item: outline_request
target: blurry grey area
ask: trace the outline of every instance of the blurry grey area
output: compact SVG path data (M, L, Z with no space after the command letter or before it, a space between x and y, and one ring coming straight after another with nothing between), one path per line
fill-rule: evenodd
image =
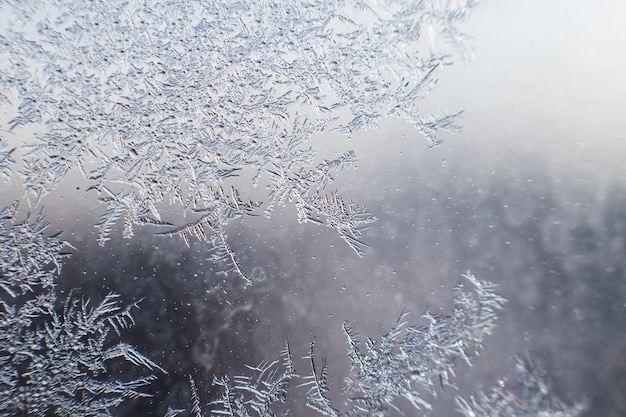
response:
M168 407L189 405L189 374L193 377L203 404L216 398L213 376L245 374L247 365L277 358L287 339L298 368L306 371L309 341L315 337L317 355L328 358L330 390L341 409L341 385L349 366L341 322L348 320L362 338L378 338L389 330L403 310L409 311L409 323L419 323L425 310L445 314L452 304L452 290L467 270L498 285L497 293L508 300L484 349L469 367L460 362L454 382L458 389L448 387L437 394L431 415L456 415L455 397L487 391L504 379L515 385L514 356L534 352L545 360L554 395L571 404L585 397L590 402L583 416L620 416L626 414L626 233L625 136L626 81L620 76L626 57L619 17L626 11L620 2L604 0L591 5L584 2L488 2L479 6L461 29L472 36L473 57L443 70L438 85L420 105L422 110L464 110L459 135L443 134L443 143L431 150L413 124L391 117L379 120L379 128L350 134L327 132L309 141L329 161L353 149L358 162L338 172L330 188L366 207L377 218L360 236L369 247L361 258L335 231L299 221L294 205L277 206L269 219L264 216L233 219L227 226L229 244L252 283L249 287L232 270L227 274L209 258L211 243L190 238L188 247L178 236L154 236L154 229L137 228L130 239L124 239L118 224L103 247L98 245L99 232L92 227L102 212L78 171L71 173L31 211L33 216L42 206L51 226L76 247L58 279L58 294L79 293L96 300L116 291L128 302L143 299L133 314L136 324L123 339L169 372L146 388L154 397L127 401L119 415L165 415ZM20 145L20 138L3 127L0 159L3 207L18 199L25 216L29 206L17 174L4 181L3 161L18 157L5 151ZM291 415L317 415L296 398L289 405ZM401 409L410 414L413 410L403 403Z

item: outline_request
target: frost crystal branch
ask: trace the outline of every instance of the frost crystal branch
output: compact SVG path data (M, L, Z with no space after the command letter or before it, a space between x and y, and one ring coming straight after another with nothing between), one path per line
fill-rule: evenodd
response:
M480 392L472 396L467 400L460 397L456 398L457 408L465 417L476 417L480 416L499 417L517 416L522 417L528 416L559 417L577 417L587 408L584 400L571 406L566 404L554 395L548 381L543 364L538 358L531 356L524 358L516 357L515 366L519 380L510 391L506 389L508 385L506 380L502 380L488 393Z
M484 337L490 334L495 324L496 310L502 309L505 300L493 292L493 284L477 280L470 272L465 277L472 285L472 292L464 292L461 284L455 290L455 306L451 314L446 316L435 316L427 312L424 316L429 321L429 325L406 327L405 318L407 313L402 314L392 329L377 342L371 339L366 342L366 353L362 352L357 336L348 322L343 324L348 343L348 353L354 374L345 379L345 390L349 393L353 408L347 415L384 416L389 407L396 408L395 402L399 397L408 400L412 406L418 409L430 409L431 405L424 394L436 395L436 384L450 385L450 377L454 376L456 359L467 361L481 349ZM323 364L321 374L317 375L311 353L312 370L308 405L328 416L335 417L340 414L330 405L325 384L327 369ZM400 339L402 329L406 329L404 337Z
M7 293L12 299L20 294L54 288L54 279L60 272L62 259L69 255L62 251L71 245L55 236L49 238L43 234L48 225L43 216L39 214L31 224L27 221L18 224L16 217L19 205L15 203L0 210L0 289L4 290L6 294L0 294L0 299L4 298Z
M471 291L464 292L462 284L455 289L455 307L450 315L436 317L428 313L423 316L429 319L429 325L406 327L405 319L408 313L403 313L388 334L384 335L378 343L369 338L366 343L367 353L362 352L357 336L348 323L343 324L348 343L348 356L352 364L351 375L345 378L344 390L349 396L349 411L343 412L333 406L327 383L329 369L325 360L319 364L314 355L315 339L311 342L308 356L310 372L302 377L295 371L288 344L283 351L283 371L279 372L276 361L249 368L256 376L237 376L233 383L224 378L216 378L214 383L223 388L222 397L211 404L218 407L212 414L239 417L252 415L251 408L257 416L274 416L273 404L285 401L290 381L295 378L304 380L299 386L306 389L307 406L328 417L381 417L387 415L390 408L398 411L397 402L402 397L417 409L430 409L431 405L424 395L436 396L436 384L451 385L450 378L454 373L456 359L468 361L481 349L484 337L490 334L495 324L497 310L502 308L505 300L493 292L493 284L476 279L471 273L464 276L472 286Z
M41 215L32 222L16 222L17 203L0 211L0 286L4 293L0 292L0 414L44 416L53 413L64 416L110 416L110 410L129 398L145 396L139 389L150 383L154 375L127 381L114 380L107 375L108 364L118 359L152 370L165 371L130 345L122 342L111 344L110 329L117 333L133 324L130 311L136 304L124 308L120 307L115 294L109 294L100 304L92 305L89 300L81 301L71 296L67 298L62 312L58 311L54 289L55 279L60 272L62 258L68 255L61 252L69 244L54 236L48 237L44 235L47 224Z
M5 143L0 143L0 179L8 181L11 175L11 170L10 166L15 162L11 157L11 155L15 150L15 148L7 149Z
M254 377L246 376L236 376L233 383L224 378L215 378L214 384L223 387L224 391L221 397L210 404L216 407L211 414L235 417L252 416L251 409L257 417L275 417L274 403L285 403L291 379L299 376L294 367L288 342L282 352L283 360L282 373L277 361L262 363L255 367L247 366L255 375Z
M12 120L0 120L1 128L20 135L20 127L36 126L43 130L22 148L0 151L0 176L8 176L13 156L20 158L27 196L36 204L71 171L79 169L107 207L97 224L102 244L120 220L125 238L134 235L133 226L172 224L161 217L165 204L180 204L185 212L201 212L230 204L226 194L214 193L236 176L268 187L267 215L275 204L295 204L300 221L320 222L332 228L361 256L366 245L360 239L361 231L376 218L365 209L326 191L332 171L355 161L354 153L316 166L315 135L331 130L348 134L377 126L381 118L398 117L412 122L432 146L439 143L439 131L455 131L456 114L421 115L416 105L436 84L437 73L450 60L444 50L432 50L422 38L423 27L436 29L456 47L465 42L456 26L475 5L474 1L290 1L159 1L97 2L42 0L28 0L1 6L4 23L0 35L3 57L0 61L0 101L15 111ZM195 218L185 226L172 225L172 234L203 236ZM222 212L210 231L223 230L230 216ZM228 254L227 246L214 242L222 252Z

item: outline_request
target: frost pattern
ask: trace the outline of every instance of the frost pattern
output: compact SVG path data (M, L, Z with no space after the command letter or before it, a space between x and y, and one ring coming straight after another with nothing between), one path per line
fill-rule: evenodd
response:
M10 179L11 174L11 170L10 166L15 162L11 157L11 155L15 150L15 148L7 149L5 143L0 143L0 179L7 181ZM1 136L0 140L2 140Z
M221 397L210 404L215 407L212 411L212 415L238 416L242 417L253 415L260 417L275 417L272 406L277 403L282 403L286 401L290 381L299 375L295 370L288 342L282 352L284 369L281 374L277 361L262 363L254 367L248 367L255 375L254 377L246 376L237 376L232 383L226 378L214 378L214 384L223 387L224 391Z
M573 405L567 405L553 394L541 361L537 357L529 356L525 358L517 357L515 366L519 379L517 386L512 390L505 390L506 380L500 381L489 393L481 392L471 397L467 400L460 397L456 399L458 410L467 417L507 417L511 416L522 417L528 416L557 417L577 417L587 408L584 400Z
M67 297L62 311L58 312L54 281L60 272L62 258L68 255L61 251L70 244L55 237L46 237L44 233L47 224L41 215L32 222L16 223L17 203L0 211L0 288L0 355L0 416L21 415L46 416L52 413L64 416L110 416L110 410L128 398L146 396L139 390L156 377L149 376L127 381L112 380L107 374L107 366L113 361L122 359L134 365L166 372L127 343L111 343L109 334L112 329L117 333L133 324L130 311L136 304L121 308L115 294L109 294L100 304L92 305L89 300L79 300L71 296Z
M17 111L15 117L6 122L7 130L16 133L23 126L42 126L46 129L19 151L24 154L21 172L29 199L36 204L72 170L79 169L106 208L96 225L103 245L118 222L123 222L123 236L132 237L135 226L154 225L165 227L166 233L197 237L212 243L217 261L226 261L229 269L246 278L227 242L226 223L261 207L268 216L275 205L294 204L300 222L312 222L332 228L360 256L366 247L360 234L376 218L363 207L328 189L335 173L357 161L353 152L321 163L312 145L315 135L332 130L348 134L375 127L383 117L398 117L413 123L433 147L439 143L439 131L455 131L458 113L419 114L418 104L437 83L437 72L451 61L445 52L430 49L423 37L424 28L435 29L461 50L466 40L456 26L477 3L473 1L338 0L330 1L153 1L103 2L25 0L3 4L4 28L0 35L3 57L0 61L0 101ZM238 195L220 191L236 176L268 187L267 203L243 202ZM194 218L186 224L174 224L163 218L166 204L175 204ZM0 153L0 175L7 176L10 151Z
M304 381L299 385L306 388L307 406L327 416L333 417L364 416L385 416L390 409L397 409L395 402L401 398L407 399L416 409L430 409L431 405L425 397L426 392L431 396L436 395L436 385L451 385L450 377L454 376L455 363L458 358L468 362L481 349L484 337L490 334L495 325L496 311L502 308L505 300L493 292L493 284L478 280L470 273L464 276L472 285L472 291L465 293L462 284L455 289L455 307L450 315L445 316L423 315L429 320L429 325L405 327L407 313L403 313L390 331L378 343L369 338L366 344L367 353L362 353L356 335L349 324L345 323L343 328L348 340L348 356L352 364L352 373L344 380L344 390L349 396L351 408L348 412L341 412L333 406L327 385L328 367L324 359L319 367L314 352L315 340L311 343L309 355L310 372L302 378L295 370L288 344L283 351L283 372L278 372L276 361L249 368L256 372L256 377L239 376L232 383L225 379L216 379L216 384L225 388L222 397L211 404L219 406L212 414L235 417L255 415L261 417L275 415L271 405L285 401L291 379L298 378Z
M45 237L47 223L41 214L32 221L16 222L18 207L16 203L0 211L0 251L2 292L0 296L0 415L16 415L111 416L111 411L126 399L147 396L141 389L157 378L153 375L125 381L113 380L107 373L110 363L119 359L152 371L166 372L126 342L111 342L110 331L117 333L134 324L131 313L136 304L121 307L116 294L109 294L98 305L69 295L60 311L53 282L60 272L63 258L69 255L62 251L71 245L55 236ZM397 401L402 398L418 409L431 409L430 397L436 397L437 385L450 385L458 359L468 362L482 347L483 340L495 326L496 312L502 308L505 300L496 294L491 283L478 280L469 272L465 277L472 287L468 292L459 284L455 289L454 308L450 314L441 316L425 313L426 325L406 327L407 313L402 313L395 325L379 342L368 339L363 350L350 323L344 323L352 371L345 379L344 390L349 396L348 411L337 410L328 394L327 380L329 369L324 359L320 368L315 358L313 340L308 357L311 371L303 377L296 371L289 344L282 351L283 361L264 362L249 368L251 375L215 378L214 383L223 388L223 395L210 403L212 415L274 417L287 398L293 380L301 380L299 386L306 390L306 405L324 415L335 417L365 416L380 417L397 408ZM506 392L502 385L468 400L457 398L458 410L470 417L481 415L497 416L524 415L576 416L585 408L581 403L569 407L551 395L538 366L533 363L518 361L518 370L523 377L521 394ZM194 381L190 378L191 394L191 416L203 416L202 405ZM165 416L173 417L186 410L170 408Z
M496 311L502 309L505 300L493 292L493 284L478 280L469 272L465 277L472 285L472 292L465 292L462 285L455 287L455 306L450 315L437 316L427 312L422 316L428 320L428 325L406 327L406 313L402 314L392 329L377 342L371 339L366 342L367 353L362 352L357 336L349 323L344 323L344 331L348 340L348 355L352 364L353 374L345 379L345 391L349 393L353 409L345 415L331 406L331 402L327 395L326 381L327 367L323 364L321 371L317 373L312 350L310 355L312 371L309 379L308 406L328 416L384 416L389 408L396 408L394 402L400 398L407 399L415 409L430 409L431 405L425 394L436 395L436 385L451 385L450 380L455 374L455 362L460 359L470 363L470 358L480 351L485 336L490 334L495 325ZM404 328L406 334L400 338Z
M25 221L21 223L16 223L18 204L17 202L0 210L0 272L0 288L13 298L20 294L33 293L40 290L52 289L54 285L54 279L60 273L62 259L67 255L63 250L72 246L69 243L61 240L56 236L48 237L43 234L48 225L43 216L39 214L32 223Z

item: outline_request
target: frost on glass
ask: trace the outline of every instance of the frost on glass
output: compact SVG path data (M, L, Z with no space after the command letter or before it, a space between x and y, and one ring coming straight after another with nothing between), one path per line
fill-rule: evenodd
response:
M110 411L126 399L145 396L141 389L155 379L154 374L132 380L113 380L107 372L111 363L121 360L151 370L166 371L125 342L113 342L112 331L119 337L122 330L134 324L131 313L136 304L123 307L118 301L118 294L109 294L99 303L69 295L60 306L55 289L55 279L60 273L62 259L69 255L63 251L72 246L57 236L46 236L47 223L41 215L30 221L18 222L16 218L17 203L0 210L0 416L17 415L46 416L52 413L62 416L110 416Z
M39 215L31 222L26 221L18 223L16 219L18 204L17 202L0 210L0 272L0 288L7 295L13 299L20 295L53 289L55 277L60 273L63 258L69 255L62 251L72 246L67 242L63 241L56 237L48 237L43 234L48 225L43 216Z
M554 394L542 361L537 357L530 355L524 358L518 357L515 361L515 367L518 381L511 383L504 379L499 381L497 385L488 392L480 392L467 399L457 397L457 409L466 417L473 417L484 416L499 417L518 416L573 417L581 415L586 408L586 401L581 401L570 406L561 400Z
M311 342L308 356L309 370L303 375L296 371L289 344L282 350L283 361L265 362L255 367L249 366L250 375L235 377L233 382L225 378L216 378L214 383L224 389L221 398L210 403L212 415L268 417L278 415L281 403L286 403L290 387L306 388L306 405L320 414L331 417L380 417L401 412L400 405L401 400L407 401L414 409L415 415L428 415L438 392L448 386L454 387L453 379L459 360L471 365L471 358L480 355L485 337L491 334L497 318L496 312L502 309L506 300L494 292L494 284L479 280L469 272L464 277L471 286L468 290L460 283L455 289L454 307L448 315L436 315L426 312L422 317L427 324L406 327L407 312L403 312L391 330L378 341L367 338L364 350L350 323L346 322L343 326L351 368L344 380L342 391L347 397L347 409L341 409L330 396L327 381L330 370L325 359L320 362L314 353L315 339ZM587 408L584 401L569 406L552 392L542 362L530 354L526 359L517 358L515 365L520 380L516 385L502 381L488 393L481 392L468 400L457 396L457 410L466 417L493 416L551 416L572 417L579 416Z
M440 145L442 132L456 132L459 112L424 114L418 109L422 99L436 86L438 73L451 62L449 50L467 51L465 37L457 26L477 3L471 0L289 1L47 1L25 0L0 3L0 182L21 180L28 205L35 211L64 179L76 173L86 181L88 194L102 205L97 219L90 219L102 246L117 232L130 239L138 227L150 227L156 236L175 236L188 246L195 239L210 243L210 259L248 284L265 278L264 272L248 275L228 241L229 226L234 220L273 215L277 207L294 206L298 222L332 228L359 257L368 249L363 233L377 218L365 206L332 189L334 178L357 162L354 150L330 159L315 147L317 135L334 132L345 135L376 128L384 117L408 120L425 139L428 148ZM167 371L127 343L118 340L125 329L134 324L131 312L138 304L123 305L112 292L99 302L72 294L61 299L54 286L71 243L49 235L43 213L18 223L18 204L0 210L0 415L110 416L123 401L147 395L143 390L156 376L117 380L111 365L118 362L160 375ZM380 416L397 411L396 400L406 400L420 412L427 413L439 387L450 386L458 361L470 362L491 330L504 300L493 292L491 284L467 275L472 290L455 289L455 306L449 315L424 314L425 324L407 327L404 313L379 343L369 339L362 345L349 323L344 325L351 371L344 381L348 400L344 409L329 397L327 364L316 360L312 342L308 358L310 369L303 376L296 371L288 343L282 353L282 360L251 366L245 375L215 377L215 384L223 389L222 396L209 403L212 415L243 416L274 416L295 386L303 390L307 407L329 416ZM501 409L501 399L515 398L503 390L457 403L467 416ZM191 415L202 416L204 407L194 381L190 377ZM436 49L424 33L436 33L449 41ZM185 409L169 408L168 417L184 413ZM265 190L261 202L252 189Z
M251 375L236 376L231 383L227 377L214 378L214 384L223 388L223 393L221 397L211 403L213 415L240 416L255 415L261 417L270 417L276 415L273 406L278 403L285 403L291 382L294 378L301 377L295 369L288 342L282 352L283 362L281 367L278 361L264 362L256 366L248 366Z
M4 181L8 181L11 175L11 166L15 161L11 158L11 154L15 151L15 148L8 149L4 143L0 142L0 180Z
M226 226L232 219L260 213L270 216L274 206L295 205L299 222L310 222L332 228L360 256L367 247L360 234L376 218L366 208L329 189L334 176L357 161L354 152L321 163L312 139L317 134L332 131L351 133L376 127L382 118L397 117L411 122L432 147L438 145L440 131L455 131L458 113L421 114L417 105L436 84L438 71L451 62L444 48L437 52L423 38L423 27L434 28L461 50L466 39L456 27L474 5L474 1L327 1L231 1L209 2L181 1L126 2L32 1L4 4L0 42L4 54L0 62L0 100L16 112L3 127L11 134L29 126L44 127L19 151L24 163L20 170L29 202L36 205L71 171L80 170L93 194L104 206L96 225L102 245L118 226L125 237L132 237L136 226L160 226L158 233L205 239L215 247L215 258L247 280L228 244ZM249 201L228 183L236 177L269 190L264 202ZM183 225L163 214L170 204L191 219ZM0 175L7 175L12 148L0 154Z
M402 314L390 331L377 342L371 339L366 342L366 351L363 352L356 334L349 323L344 323L343 329L347 337L349 357L353 375L346 377L344 390L349 394L353 409L345 415L385 416L389 408L396 409L394 403L400 398L406 399L415 409L431 409L428 396L435 396L437 386L450 385L450 378L454 376L455 362L460 359L470 363L470 358L481 350L484 337L490 333L495 325L495 311L502 309L505 300L493 292L491 283L477 280L472 274L466 274L466 279L473 285L472 292L464 292L462 284L455 288L455 307L449 315L435 316L428 312L423 315L429 324L406 327L406 313ZM311 373L309 377L308 406L330 417L338 417L344 414L333 408L326 394L325 382L327 370L326 365L317 373L311 348Z
M434 398L439 386L451 385L450 380L455 374L456 363L460 360L467 362L481 350L484 337L490 334L495 325L496 311L502 309L505 300L494 292L492 283L477 279L469 272L465 277L472 287L467 292L462 284L455 288L455 306L449 315L436 316L428 312L423 315L427 325L406 326L407 313L403 312L392 329L377 342L367 338L364 351L350 323L344 323L343 330L347 340L347 352L351 365L351 373L345 378L343 390L349 398L350 410L342 411L336 408L328 394L327 380L329 369L324 359L320 365L314 353L315 340L311 342L308 358L310 366L309 372L302 377L295 369L290 348L287 343L282 353L283 367L276 361L249 368L252 376L237 376L232 382L225 378L216 378L215 383L223 388L222 397L211 404L216 407L212 413L231 417L253 415L261 417L274 416L276 404L285 402L291 384L306 388L306 405L319 413L330 417L367 416L385 416L391 410L398 410L396 404L401 397L418 410L431 409L430 398Z

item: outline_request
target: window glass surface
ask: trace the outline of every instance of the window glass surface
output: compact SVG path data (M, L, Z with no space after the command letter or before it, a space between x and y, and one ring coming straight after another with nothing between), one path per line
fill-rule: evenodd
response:
M626 415L626 208L625 30L620 19L626 8L620 1L304 1L75 1L29 0L0 2L0 415L72 416L189 415L271 416L520 415L613 416Z

